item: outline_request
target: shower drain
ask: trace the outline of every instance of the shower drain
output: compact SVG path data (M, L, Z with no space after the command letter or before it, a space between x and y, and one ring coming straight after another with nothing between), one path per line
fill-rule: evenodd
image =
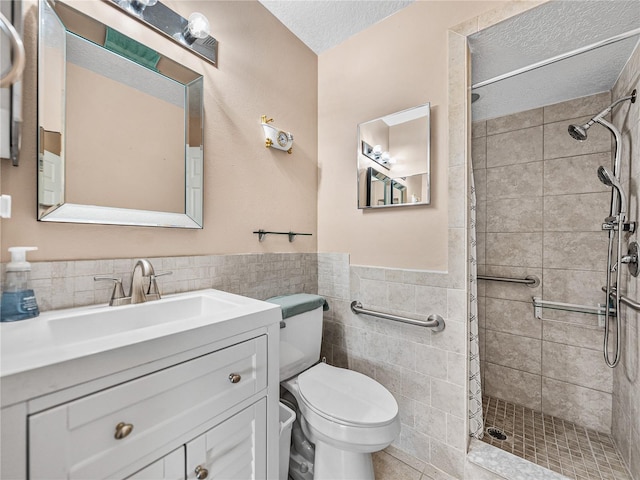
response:
M486 429L486 433L493 438L500 441L504 441L508 438L506 434L501 430L495 427L489 427Z

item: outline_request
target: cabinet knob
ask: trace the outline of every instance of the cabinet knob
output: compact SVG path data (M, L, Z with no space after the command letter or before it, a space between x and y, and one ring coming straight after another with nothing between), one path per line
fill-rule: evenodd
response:
M207 478L209 473L207 469L199 465L195 468L196 479L197 478L198 480L202 480Z
M126 437L130 434L133 429L133 425L122 422L121 422L116 425L114 438L118 439L122 439Z
M241 379L241 375L233 373L232 372L229 376L229 379L231 383L236 384L234 383L239 383Z

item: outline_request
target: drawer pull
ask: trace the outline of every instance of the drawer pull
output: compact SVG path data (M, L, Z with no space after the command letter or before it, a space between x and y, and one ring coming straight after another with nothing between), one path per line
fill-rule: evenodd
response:
M229 378L230 382L234 384L239 383L241 379L241 375L233 373L232 372L229 376Z
M122 439L126 437L130 434L133 429L133 425L122 422L121 422L116 425L116 431L114 436L117 440Z
M195 469L196 478L199 480L202 480L207 478L209 473L207 469L199 465Z

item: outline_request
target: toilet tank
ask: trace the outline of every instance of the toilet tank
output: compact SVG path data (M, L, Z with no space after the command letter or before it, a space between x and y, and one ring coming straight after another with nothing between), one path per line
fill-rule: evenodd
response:
M283 320L285 327L280 329L280 381L287 380L319 362L322 336L323 308L319 307L312 310L289 317Z

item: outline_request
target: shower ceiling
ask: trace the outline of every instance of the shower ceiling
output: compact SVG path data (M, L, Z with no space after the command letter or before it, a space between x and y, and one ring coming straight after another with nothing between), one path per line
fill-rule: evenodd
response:
M472 84L477 84L507 73L615 36L640 27L640 4L639 0L589 1L551 1L508 20L495 25L469 37L469 44L472 55ZM627 39L503 80L472 90L481 96L472 106L474 121L497 117L571 99L611 90L619 75L638 43L639 34Z

